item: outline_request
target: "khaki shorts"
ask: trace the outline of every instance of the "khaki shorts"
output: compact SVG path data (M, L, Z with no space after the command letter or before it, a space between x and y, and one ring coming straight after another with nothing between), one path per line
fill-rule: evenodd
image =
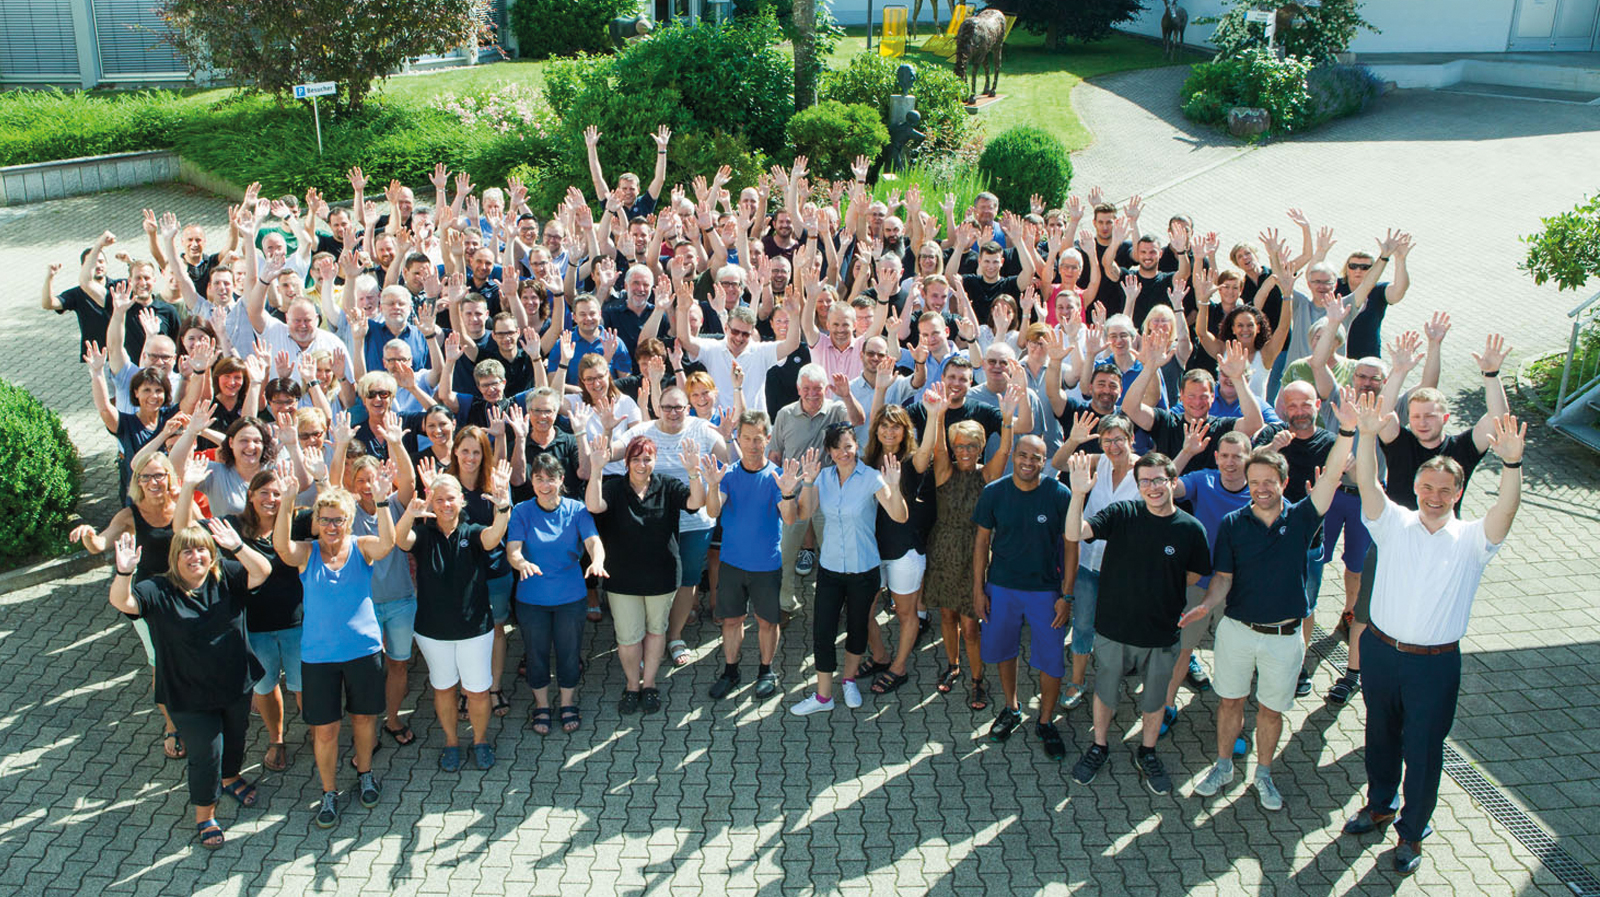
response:
M667 631L669 613L676 591L655 595L645 596L621 594L608 592L618 646L631 646L640 643L647 634L662 635Z
M1281 713L1289 710L1295 702L1295 689L1306 651L1306 646L1299 627L1289 634L1282 635L1261 633L1233 618L1225 618L1218 624L1212 671L1212 686L1219 698L1232 700L1248 697L1252 677L1257 677L1256 698L1261 706Z

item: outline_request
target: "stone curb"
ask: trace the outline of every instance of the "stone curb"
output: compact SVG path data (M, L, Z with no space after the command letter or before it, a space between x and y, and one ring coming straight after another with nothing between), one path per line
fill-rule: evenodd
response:
M93 554L80 550L70 555L52 559L9 571L0 574L0 596L54 580L75 576L92 570L109 562L109 553Z

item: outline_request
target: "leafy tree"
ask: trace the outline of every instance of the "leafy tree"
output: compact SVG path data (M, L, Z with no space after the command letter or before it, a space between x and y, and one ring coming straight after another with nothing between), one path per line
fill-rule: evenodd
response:
M1299 5L1298 15L1303 21L1276 37L1277 44L1289 55L1308 60L1314 64L1334 61L1338 53L1346 52L1360 30L1379 33L1378 29L1360 16L1361 0L1323 0L1319 5ZM1196 20L1196 24L1216 23L1217 27L1210 41L1218 48L1218 58L1233 57L1251 48L1266 47L1264 24L1246 22L1246 13L1257 9L1273 11L1286 4L1281 0L1232 0L1229 9L1219 17Z
M286 96L297 83L335 80L340 88L333 101L339 111L360 111L374 82L385 79L411 58L448 51L474 41L486 19L487 0L295 0L279 3L256 0L163 0L159 10L170 27L170 39L195 71L211 71L251 89Z
M1017 16L1018 24L1030 32L1045 35L1044 47L1051 50L1058 49L1062 38L1075 38L1084 43L1104 39L1111 35L1115 24L1134 20L1145 8L1143 0L999 0L988 5Z
M1533 275L1535 282L1542 285L1553 278L1562 290L1578 290L1591 280L1600 276L1600 192L1568 211L1541 220L1545 228L1538 233L1521 238L1529 247L1527 256L1519 267Z

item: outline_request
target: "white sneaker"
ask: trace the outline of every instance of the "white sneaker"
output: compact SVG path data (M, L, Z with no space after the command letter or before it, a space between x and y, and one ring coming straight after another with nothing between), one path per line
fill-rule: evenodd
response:
M1220 763L1213 765L1204 778L1193 787L1194 794L1204 797L1209 797L1214 795L1233 781L1235 773L1234 766L1230 763L1225 772Z
M861 707L863 703L862 697L858 684L853 680L847 680L842 682L841 687L842 698L846 706L852 709Z
M1273 782L1269 772L1258 770L1252 782L1257 791L1259 802L1263 809L1271 811L1277 811L1283 809L1283 798Z
M795 715L802 716L820 712L827 712L832 710L836 702L831 700L824 702L819 699L817 695L813 694L790 708L790 712Z

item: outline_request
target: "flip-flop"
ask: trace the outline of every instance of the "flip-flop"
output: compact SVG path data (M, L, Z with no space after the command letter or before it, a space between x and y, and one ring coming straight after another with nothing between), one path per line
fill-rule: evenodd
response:
M229 785L223 785L221 790L236 801L242 806L247 808L254 807L257 801L257 790L255 785L242 778Z
M286 770L288 765L286 744L282 742L268 744L269 746L263 760L263 767L270 771L277 772Z
M682 666L688 663L692 660L692 654L687 647L686 642L680 639L669 641L666 647L674 665L677 666Z
M384 732L399 746L406 746L414 742L416 737L408 724L403 723L399 729L392 729L385 725L383 727Z
M184 759L187 754L186 749L178 732L174 731L170 731L165 733L162 739L164 753L168 760L173 760ZM165 743L167 739L173 740L173 748L169 751Z

